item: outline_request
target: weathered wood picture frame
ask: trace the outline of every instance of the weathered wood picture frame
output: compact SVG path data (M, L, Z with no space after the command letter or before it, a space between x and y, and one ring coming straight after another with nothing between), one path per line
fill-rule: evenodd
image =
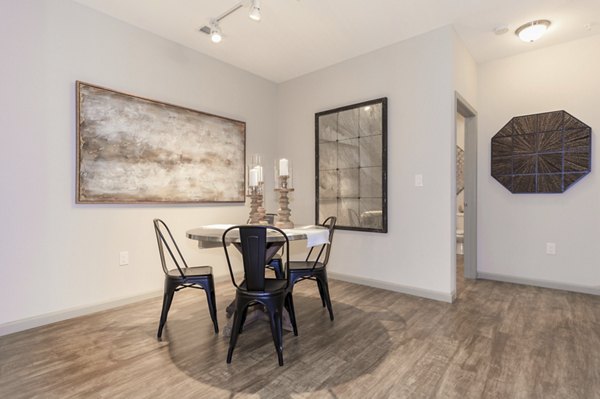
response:
M337 216L336 228L347 230L387 233L387 97L372 100L321 112L315 114L316 178L316 222L318 223L329 216Z
M245 172L245 146L246 126L245 122L230 119L77 81L76 85L77 121L77 158L76 203L189 203L244 202Z

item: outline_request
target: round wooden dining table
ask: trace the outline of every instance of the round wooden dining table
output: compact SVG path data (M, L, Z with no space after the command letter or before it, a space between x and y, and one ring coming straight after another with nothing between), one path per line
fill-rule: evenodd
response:
M199 248L210 248L223 247L222 237L225 230L234 225L222 224L214 224L191 229L186 232L187 238L198 241ZM306 240L310 234L326 231L328 230L322 226L316 225L309 225L291 229L282 229L289 241ZM268 263L271 259L283 245L285 241L284 237L273 231L267 233L267 244L266 263ZM239 244L239 233L233 230L228 236L228 242L238 247L236 244Z
M235 225L223 224L215 224L198 227L187 231L186 236L190 239L198 241L198 245L202 248L218 247L222 246L222 235L227 228L234 226ZM307 239L308 234L311 234L311 232L327 230L325 227L317 225L308 225L290 229L282 229L290 241L301 240ZM280 235L270 231L267 236L267 243L283 242L286 240ZM231 233L230 239L233 244L239 237L235 231Z

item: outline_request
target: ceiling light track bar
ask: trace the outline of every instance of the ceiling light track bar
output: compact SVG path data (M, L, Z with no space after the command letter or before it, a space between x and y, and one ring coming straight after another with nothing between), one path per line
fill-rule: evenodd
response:
M236 11L244 6L243 2L239 2L230 9L226 11L219 16L214 19L218 22L230 15Z

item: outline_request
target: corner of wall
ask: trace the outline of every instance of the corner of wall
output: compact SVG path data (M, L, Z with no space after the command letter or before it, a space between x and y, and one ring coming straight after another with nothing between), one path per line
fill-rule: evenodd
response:
M476 107L477 103L477 92L478 88L477 81L477 63L468 50L463 41L454 28L452 28L453 42L453 78L455 87L455 91L459 93L470 105Z

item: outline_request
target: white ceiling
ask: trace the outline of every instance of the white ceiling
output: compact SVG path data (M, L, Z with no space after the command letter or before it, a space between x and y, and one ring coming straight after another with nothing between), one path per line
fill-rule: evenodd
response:
M209 18L218 16L239 2L238 0L73 0L126 22L275 82L282 82L446 25L452 24L478 63L600 33L600 0L339 0L262 0L262 19L259 23L248 19L248 7L240 9L220 22L225 39L219 44L212 43L207 35L197 31L202 26L208 24ZM536 43L522 43L513 32L520 24L537 19L549 19L553 24L545 36ZM493 34L494 27L507 25L511 31L501 36Z

